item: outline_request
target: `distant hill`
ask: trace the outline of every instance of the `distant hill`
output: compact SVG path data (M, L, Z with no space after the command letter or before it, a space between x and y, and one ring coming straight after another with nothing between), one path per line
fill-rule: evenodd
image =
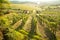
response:
M40 5L60 5L60 1L56 1L52 2L40 2L39 6ZM10 1L11 3L16 4L38 4L34 2L28 2L30 1L25 2L15 1Z
M25 2L15 1L10 1L11 3L16 4L22 4L27 3L36 4L38 3L32 2L27 2L29 1Z

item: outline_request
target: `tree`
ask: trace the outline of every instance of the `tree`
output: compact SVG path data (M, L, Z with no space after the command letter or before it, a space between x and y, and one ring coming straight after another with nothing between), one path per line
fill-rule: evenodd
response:
M0 0L0 15L1 15L5 14L3 12L4 8L9 8L9 4L8 0Z
M50 27L52 32L56 35L57 25L57 23L55 22L50 22Z

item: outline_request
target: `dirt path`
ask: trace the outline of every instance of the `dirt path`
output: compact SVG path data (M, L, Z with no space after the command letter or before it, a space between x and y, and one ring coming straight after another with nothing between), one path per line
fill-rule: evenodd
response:
M12 28L14 29L18 28L21 24L22 23L22 19L20 20L13 25Z
M32 17L30 16L26 22L23 28L25 31L29 32L31 29L31 25Z
M44 31L45 27L41 25L38 19L36 17L37 20L36 31L37 34L43 36L41 37L45 40L47 40L47 36L45 34L45 29Z
M0 30L0 40L3 40L3 34Z

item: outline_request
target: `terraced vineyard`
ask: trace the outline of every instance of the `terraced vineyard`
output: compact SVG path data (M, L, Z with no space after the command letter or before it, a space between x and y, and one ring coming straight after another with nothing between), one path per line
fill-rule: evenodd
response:
M60 38L58 33L60 32L59 29L59 22L60 18L59 20L60 15L58 15L58 12L54 13L56 12L50 13L52 12L43 11L45 12L42 12L38 14L35 12L30 13L32 14L26 14L22 13L18 14L16 13L12 13L1 16L0 17L0 25L2 29L0 30L5 31L1 33L3 33L2 36L3 34L2 39L7 40L58 40L56 39L60 40L59 38ZM48 13L45 13L46 12Z
M19 5L19 4L11 4L10 6L11 6L11 8L8 8L4 10L4 8L1 8L1 10L0 10L0 40L60 40L60 11L59 10L60 10L60 8L57 7L57 8L54 9L53 7L52 9L48 8L46 9L44 8L45 10L44 10L42 8L41 9L38 7L35 6L34 7L31 6L31 7L30 6L27 6L28 4L27 5L26 4L20 4L20 6L17 7L16 5ZM4 13L6 10L12 10L12 8L16 7L15 8L18 8L18 9L13 9L13 11L10 11L10 12L8 11L6 13ZM20 9L20 8L22 8ZM29 9L29 8L31 8ZM25 6L25 7L24 7ZM2 9L3 9L3 10ZM2 11L1 10L2 10Z

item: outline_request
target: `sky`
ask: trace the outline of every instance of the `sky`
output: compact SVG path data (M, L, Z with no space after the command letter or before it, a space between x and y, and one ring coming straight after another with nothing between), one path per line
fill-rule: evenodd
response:
M43 2L60 2L60 0L9 0L11 1L15 1L26 2L26 1L30 2L34 2L38 3Z
M12 1L26 1L37 2L37 1L40 2L45 2L56 1L60 1L58 0L9 0Z

